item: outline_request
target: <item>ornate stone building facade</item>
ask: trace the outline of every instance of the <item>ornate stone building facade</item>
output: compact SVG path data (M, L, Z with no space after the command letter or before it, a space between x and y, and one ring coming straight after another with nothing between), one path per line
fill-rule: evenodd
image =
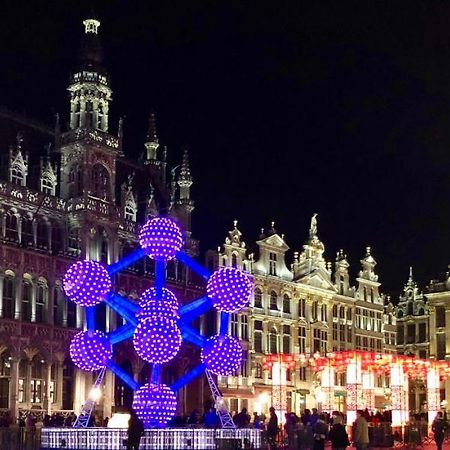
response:
M69 264L79 258L89 258L109 264L134 250L137 244L136 235L138 224L161 211L177 218L185 230L186 250L193 255L198 254L198 243L191 235L190 221L194 204L190 197L192 179L186 150L179 171L172 170L172 180L166 180L166 150L160 147L155 124L155 116L151 114L143 158L138 161L129 160L123 147L122 120L118 125L117 134L111 134L109 111L112 94L109 76L104 68L99 36L100 21L89 18L83 22L85 28L80 55L70 79L68 89L70 96L69 131L61 130L58 116L52 128L3 110L0 114L1 145L9 150L1 165L0 188L0 409L9 411L14 418L22 410L80 410L94 377L75 369L68 356L68 344L76 330L83 327L84 319L81 309L63 297L62 278ZM154 266L148 259L117 275L114 281L116 292L134 299L152 284ZM183 302L202 295L203 287L191 273L172 261L166 268L169 285ZM109 417L113 409L130 404L131 392L108 372L99 411ZM118 363L141 382L148 379L149 370L126 346L118 347L115 357ZM190 346L184 346L177 361L165 369L163 377L168 383L195 366L198 355ZM121 318L103 304L96 309L97 327L109 331L122 324ZM204 384L200 379L192 390L182 390L180 403L185 409L202 406Z
M259 412L267 412L270 406L273 386L270 371L264 370L263 361L265 354L326 354L333 351L355 349L379 352L395 352L395 318L393 304L385 304L385 299L379 290L380 286L375 270L376 262L369 247L361 261L361 269L356 280L356 286L351 285L348 260L342 250L338 252L334 265L324 259L325 247L318 235L316 214L311 221L308 238L301 252L295 252L293 263L288 267L285 256L289 248L283 236L277 233L273 224L268 230L262 230L254 252L248 250L236 222L219 251L209 251L206 256L210 266L233 266L241 268L254 275L255 289L251 305L241 314L233 315L230 322L230 332L243 340L245 344L245 357L239 374L234 377L219 377L219 384L224 395L228 398L231 410L236 411L243 407ZM320 390L319 381L313 372L297 363L295 369L286 371L288 409L298 412L304 408L317 406L320 401ZM335 378L335 409L345 410L345 377L340 375ZM380 377L376 382L376 401L378 405L385 401L384 396L388 381Z

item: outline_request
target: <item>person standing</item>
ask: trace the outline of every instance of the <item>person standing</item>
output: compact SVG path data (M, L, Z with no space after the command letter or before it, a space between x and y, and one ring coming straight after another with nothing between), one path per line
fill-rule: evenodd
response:
M331 445L333 450L345 450L350 444L349 440L348 435L343 424L343 420L342 416L338 413L339 414L333 414L333 424L330 431L329 436L330 442L331 440Z
M271 406L269 410L270 416L267 428L267 433L268 441L271 450L276 450L276 440L278 432L278 418L275 412L275 408Z
M432 430L434 434L434 438L436 443L437 449L438 450L442 450L442 447L445 435L445 431L447 428L447 424L443 419L443 415L441 411L437 412L436 416L432 424Z
M364 411L360 410L357 410L357 417L353 425L352 434L353 441L355 446L357 450L366 450L368 446L369 442L368 429L368 424L364 416Z
M127 450L139 450L140 442L141 438L144 433L144 427L143 423L134 410L131 410L130 417L128 424L128 429L127 433L128 437L127 446Z
M328 435L328 427L325 416L322 414L318 414L318 418L312 428L314 439L313 450L324 450L325 441Z

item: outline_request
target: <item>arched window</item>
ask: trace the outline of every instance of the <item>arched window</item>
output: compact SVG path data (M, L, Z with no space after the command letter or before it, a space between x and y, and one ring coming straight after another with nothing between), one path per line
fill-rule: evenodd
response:
M44 386L44 368L45 362L40 355L36 355L31 362L31 392L30 403L39 403L43 402Z
M16 164L11 167L10 172L10 179L11 183L17 185L21 186L25 186L26 182L26 176L24 171L23 168Z
M231 257L231 267L236 268L237 268L237 256L234 252Z
M403 318L403 310L399 309L397 313L397 317L399 318Z
M81 245L80 230L79 228L72 228L69 230L68 237L68 248L69 252L77 254L79 253L81 249Z
M263 369L262 364L258 363L256 363L255 366L255 378L257 378L261 379L263 375Z
M7 240L14 241L18 242L18 217L12 212L8 212L6 216L6 231L5 235Z
M67 326L70 328L76 328L76 305L75 303L71 301L67 301Z
M41 249L48 249L49 230L47 222L43 219L38 220L37 229L37 247Z
M263 307L262 302L262 293L260 289L258 288L256 288L254 292L254 306L258 308L262 308Z
M6 351L5 351L0 354L0 408L9 408L9 384L11 373L11 358L10 354Z
M50 173L46 172L42 174L41 181L41 190L45 195L54 196L56 193L56 177L52 176L51 175Z
M407 313L409 315L413 315L413 302L411 301L409 301L407 307L408 308Z
M60 223L54 222L51 228L51 246L53 254L57 254L61 253L64 249L63 248L62 227L61 227Z
M291 301L290 297L286 294L284 294L283 299L283 312L289 314L291 313Z
M36 308L36 322L40 323L45 322L46 318L46 309L48 301L48 288L46 282L40 279L37 289Z
M31 217L27 216L22 219L22 245L26 247L29 246L33 246L34 244L33 229L33 220Z
M278 310L278 299L277 294L275 291L271 291L270 296L270 309L273 310Z
M31 305L32 299L32 290L33 288L31 280L26 279L23 281L22 290L21 315L22 320L31 322L31 315L32 309Z
M367 291L366 287L363 287L363 297L364 301L367 301Z
M54 292L53 318L54 326L63 326L64 306L65 299L64 299L61 287L59 283L55 285Z
M423 314L424 316L425 312L423 308L420 308L418 311L418 315L422 316Z
M100 241L100 253L99 257L100 261L106 264L108 264L109 246L109 244L107 236L103 235L102 234Z
M344 306L341 306L339 310L339 318L344 319L345 317L345 310Z
M14 276L6 274L8 275L4 278L3 285L3 318L9 319L13 319L15 310L14 306L15 298L15 280Z
M338 317L338 308L336 304L334 304L332 308L332 316L336 318Z
M130 199L129 198L126 202L124 211L125 217L126 220L135 222L136 221L137 209L134 200Z
M70 168L69 173L69 182L68 191L69 197L77 197L81 194L82 180L82 173L78 166L75 165Z
M109 175L108 171L104 165L100 164L96 164L92 169L92 196L105 200L109 199L110 190L110 186Z

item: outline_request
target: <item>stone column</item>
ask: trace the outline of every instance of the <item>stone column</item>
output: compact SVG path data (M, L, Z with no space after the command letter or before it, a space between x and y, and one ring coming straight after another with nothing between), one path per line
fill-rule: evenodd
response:
M3 289L4 279L4 275L2 272L0 275L0 317L4 316L3 315Z
M45 382L45 386L43 404L43 409L47 411L47 414L51 415L51 406L52 408L50 395L51 387L51 368L52 364L49 360L49 362L47 362L44 374Z
M15 295L15 303L14 316L16 320L20 320L21 318L21 310L22 304L21 306L22 298L23 279L23 275L24 274L20 273L16 276L15 282L16 286Z
M19 358L13 357L11 361L11 373L9 391L9 408L11 412L11 417L15 420L18 416L18 389L19 367Z
M48 237L47 235L48 245L48 252L51 253L52 251L52 229L51 224L47 224L47 229Z
M445 308L445 312L446 338L446 360L449 356L450 358L450 342L449 335L447 331L449 329L450 323L450 308L448 307Z
M6 236L6 214L3 214L2 219L2 237L5 238Z
M37 284L33 278L32 283L31 296L30 300L31 306L31 322L36 322L36 302L37 288Z
M106 371L104 380L103 401L103 418L107 417L111 418L114 400L114 377L111 371Z
M24 395L25 399L23 400L29 404L31 404L31 375L32 375L31 371L32 369L31 365L31 361L28 357L27 360L27 372L24 389Z
M17 219L17 231L18 237L17 235L18 241L18 243L21 244L22 238L22 218L20 215Z
M55 292L54 285L49 283L47 293L48 291L48 298L46 315L45 319L46 323L53 325L54 323L54 307L55 301L54 294Z
M56 364L56 402L59 407L59 409L62 409L63 403L63 362L61 361L57 361Z
M435 307L430 305L429 310L429 332L430 340L429 357L435 357L436 355L436 339L431 339L432 336L435 336L436 330L436 326Z

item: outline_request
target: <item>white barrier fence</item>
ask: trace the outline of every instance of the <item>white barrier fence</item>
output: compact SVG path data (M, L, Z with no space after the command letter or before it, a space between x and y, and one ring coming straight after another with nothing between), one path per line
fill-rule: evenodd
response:
M244 449L248 448L258 450L262 448L261 430L251 429L239 429L235 430L223 429L188 428L147 429L141 440L140 448L147 450L206 450L215 449L219 450L238 449ZM127 433L125 429L97 428L76 429L72 428L43 428L41 435L41 450L65 449L70 450L125 450L125 442L127 438Z

